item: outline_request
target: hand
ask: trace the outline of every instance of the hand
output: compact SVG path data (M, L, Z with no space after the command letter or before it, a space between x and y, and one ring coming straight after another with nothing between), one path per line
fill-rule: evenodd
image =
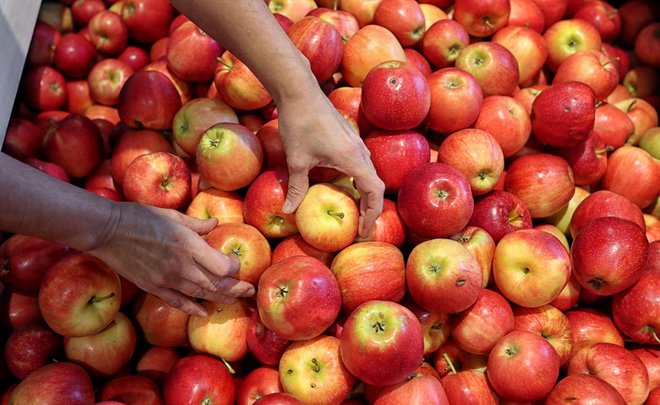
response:
M142 289L159 297L172 306L193 315L206 316L206 310L193 299L200 298L216 302L231 302L237 297L248 297L254 294L254 288L251 284L229 277L238 272L240 263L235 255L227 256L208 245L200 236L210 232L217 224L217 219L202 220L185 215L177 211L158 208L129 203L120 203L114 206L112 218L99 245L88 252L103 260L118 273Z
M278 125L286 153L289 172L289 186L286 200L282 212L293 213L304 197L309 186L309 170L316 166L330 167L354 178L360 197L360 210L359 233L361 237L366 237L370 228L382 212L383 206L384 183L378 178L368 150L354 128L340 115L332 104L319 89L311 89L308 95L278 103Z

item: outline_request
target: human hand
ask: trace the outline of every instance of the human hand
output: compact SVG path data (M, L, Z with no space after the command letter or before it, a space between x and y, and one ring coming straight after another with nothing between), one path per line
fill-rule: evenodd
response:
M227 256L208 245L200 236L210 232L217 224L217 220L202 220L187 216L177 211L158 208L130 203L120 203L114 206L112 218L99 245L88 252L104 261L118 273L142 289L159 297L172 306L192 315L206 316L206 310L193 299L200 298L216 302L231 302L237 297L248 297L254 294L254 288L251 284L229 277L238 272L240 264L236 255Z
M278 125L286 153L289 172L289 186L283 213L293 213L306 194L309 184L309 170L316 166L329 167L353 177L357 189L360 195L360 210L359 231L360 237L366 237L370 228L382 212L383 206L384 183L378 177L370 157L370 153L357 132L340 114L320 90L317 88L308 90L310 94L278 103Z

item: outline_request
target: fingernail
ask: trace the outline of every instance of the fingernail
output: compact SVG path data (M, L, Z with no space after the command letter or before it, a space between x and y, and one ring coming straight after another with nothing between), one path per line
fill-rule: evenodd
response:
M205 317L209 314L206 311L198 308L196 308L193 315L196 316L201 317Z
M236 299L232 298L225 298L223 302L228 305L230 305L236 302Z
M282 209L283 213L289 213L291 212L292 204L290 201L286 201L283 206Z

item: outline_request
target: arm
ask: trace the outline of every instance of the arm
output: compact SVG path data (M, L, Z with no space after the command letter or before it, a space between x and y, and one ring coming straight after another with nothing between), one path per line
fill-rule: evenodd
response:
M275 19L263 0L171 0L172 4L197 25L217 40L250 68L273 97L278 109L280 130L285 148L290 177L288 191L284 211L288 213L295 211L305 195L309 184L308 171L316 165L334 168L354 178L360 195L360 234L364 237L382 211L384 186L375 171L368 151L357 133L336 110L321 90L304 55L299 52Z
M55 241L99 257L120 274L142 289L158 296L173 306L192 314L204 315L206 311L189 297L221 301L234 297L253 295L254 289L250 284L225 277L238 271L238 260L224 255L211 247L199 236L208 232L216 225L216 220L201 221L172 210L167 210L130 203L116 203L77 187L63 182L22 163L0 152L0 229Z

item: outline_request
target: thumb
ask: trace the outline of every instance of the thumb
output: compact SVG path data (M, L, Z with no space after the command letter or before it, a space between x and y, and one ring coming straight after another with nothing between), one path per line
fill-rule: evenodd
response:
M208 233L215 228L218 224L217 218L202 219L184 214L180 212L179 218L179 222L183 225L187 227L195 232L199 235L204 235Z
M309 186L308 172L295 172L290 174L289 179L287 196L284 204L282 210L285 214L291 214L296 210L302 201L306 194Z

